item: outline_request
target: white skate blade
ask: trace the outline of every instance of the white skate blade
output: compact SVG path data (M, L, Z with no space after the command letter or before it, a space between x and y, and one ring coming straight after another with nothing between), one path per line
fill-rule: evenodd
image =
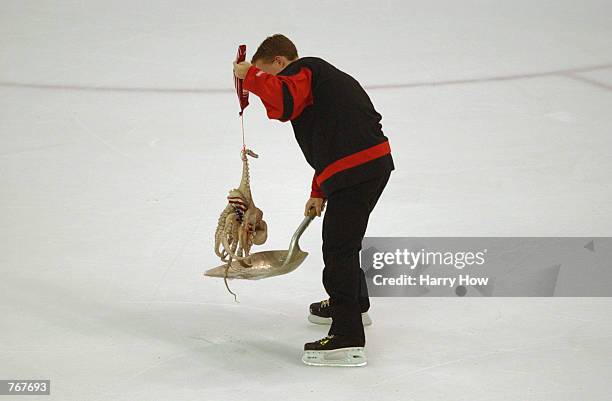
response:
M367 363L367 359L363 347L352 347L348 348L342 348L334 350L318 351L304 351L302 360L305 364L313 366L329 366L354 367L365 366Z
M323 325L331 325L332 321L332 318L324 318L310 313L308 317L308 319L311 323ZM372 321L367 312L365 312L361 314L362 320L362 324L365 326L371 325Z

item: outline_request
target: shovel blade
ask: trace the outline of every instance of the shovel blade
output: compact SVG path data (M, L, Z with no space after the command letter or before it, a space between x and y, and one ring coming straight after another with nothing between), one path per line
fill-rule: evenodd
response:
M275 250L254 253L250 255L251 267L244 267L239 261L232 261L232 263L227 271L227 279L244 279L255 280L286 274L296 269L304 260L307 256L309 252L301 251L295 252L292 258L285 263L288 252L287 250ZM226 277L226 269L227 263L207 270L204 274L205 276L222 278Z

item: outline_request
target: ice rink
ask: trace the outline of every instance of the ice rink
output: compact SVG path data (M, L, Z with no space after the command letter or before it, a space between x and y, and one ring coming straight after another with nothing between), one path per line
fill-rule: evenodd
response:
M239 184L241 137L238 102L233 89L232 63L238 44L247 44L249 59L265 36L282 32L296 43L300 56L320 56L356 78L366 89L382 119L397 168L371 217L366 236L612 236L612 3L608 1L340 1L336 2L196 1L0 1L0 379L51 379L51 395L23 399L70 401L238 400L609 401L612 393L612 301L608 298L371 298L373 326L367 328L367 368L316 368L301 364L302 344L325 336L327 328L306 321L308 303L327 298L321 283L321 218L314 219L299 244L311 254L301 267L287 275L260 281L230 281L241 302L236 304L221 280L201 276L206 269L220 264L213 251L215 229L229 190ZM300 151L289 123L268 120L260 100L252 94L244 119L247 145L261 156L250 161L253 196L269 226L268 242L254 250L283 249L303 217L313 172Z

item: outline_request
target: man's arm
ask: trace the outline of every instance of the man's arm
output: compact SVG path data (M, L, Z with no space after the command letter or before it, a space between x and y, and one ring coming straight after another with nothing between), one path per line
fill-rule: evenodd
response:
M314 208L317 216L321 216L321 214L325 208L325 204L327 201L323 192L317 184L316 180L317 176L315 171L312 183L311 192L310 197L306 203L304 213L305 216L308 216L311 208Z
M251 65L246 74L243 83L243 89L247 90L259 96L266 109L269 118L284 121L295 119L300 115L304 108L313 103L311 86L312 80L312 74L309 68L302 67L298 73L288 76L281 76L269 74ZM310 198L320 198L325 199L325 195L315 180L317 176L315 171L312 182Z
M316 171L313 177L311 188L311 193L310 197L313 198L325 198L325 196L322 190L316 181L317 176Z
M269 119L277 119L283 122L297 118L300 115L304 108L313 103L311 88L311 82L312 72L306 67L302 67L298 73L288 76L282 76L269 74L252 65L247 72L243 84L243 89L247 90L259 96L266 109Z

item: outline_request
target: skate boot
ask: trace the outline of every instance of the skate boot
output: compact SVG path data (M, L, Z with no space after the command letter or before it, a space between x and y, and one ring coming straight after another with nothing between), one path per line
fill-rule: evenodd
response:
M321 366L343 366L347 367L360 366L366 366L367 360L364 349L365 341L357 338L339 335L329 335L319 340L305 344L302 360L306 365Z
M312 323L319 324L331 324L332 320L331 315L331 310L330 299L326 299L319 302L314 303L310 304L308 320ZM371 325L372 323L371 319L366 311L362 311L361 315L362 319L363 326Z

